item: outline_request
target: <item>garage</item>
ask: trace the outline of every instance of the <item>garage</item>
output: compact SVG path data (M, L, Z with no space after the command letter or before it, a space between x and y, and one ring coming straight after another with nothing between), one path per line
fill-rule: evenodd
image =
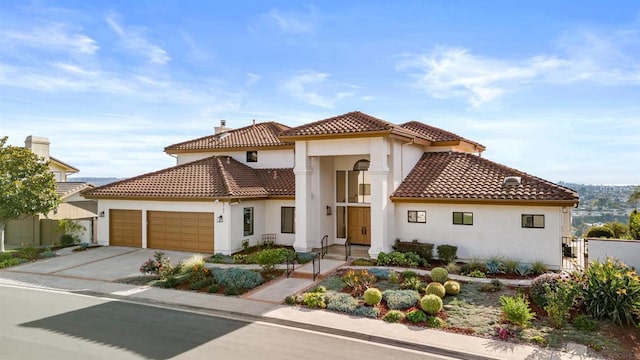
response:
M147 234L147 248L207 253L213 253L214 249L214 213L192 212L147 211L147 218L148 225Z
M111 209L109 212L109 245L113 246L142 247L142 211L138 210L129 210Z

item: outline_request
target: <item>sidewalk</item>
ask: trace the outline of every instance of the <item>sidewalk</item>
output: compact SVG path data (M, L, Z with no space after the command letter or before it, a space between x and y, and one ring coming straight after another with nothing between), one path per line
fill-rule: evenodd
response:
M93 250L87 252L86 257L75 253L40 262L32 263L0 271L0 285L35 287L57 290L182 309L203 312L245 320L273 323L342 336L434 353L453 358L468 359L525 359L529 360L546 359L586 360L590 358L583 353L585 349L579 346L572 352L563 352L481 338L398 324L389 324L380 320L354 317L327 311L280 305L283 293L289 294L313 286L313 280L306 278L292 278L279 280L256 291L239 298L193 292L116 283L98 277L112 277L102 274L91 280L83 269L105 268L110 261L123 265L124 259L133 257L133 253L122 248L119 256L107 251L89 255ZM337 261L330 266L328 260L323 260L323 274L341 266L343 262ZM125 266L117 271L126 273L131 270ZM81 264L76 266L60 267L65 262L69 264ZM148 255L143 252L136 254L135 259ZM301 266L296 272L309 271ZM140 263L132 264L128 267L138 267ZM81 271L85 276L73 276ZM48 266L43 266L43 262L49 262ZM67 274L74 269L74 275Z

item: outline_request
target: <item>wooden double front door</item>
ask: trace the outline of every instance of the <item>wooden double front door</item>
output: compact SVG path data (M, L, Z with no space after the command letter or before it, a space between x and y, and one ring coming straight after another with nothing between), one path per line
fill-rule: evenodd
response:
M348 231L348 235L351 239L352 244L367 245L371 245L371 237L370 233L371 223L371 211L369 207L348 207L347 215Z

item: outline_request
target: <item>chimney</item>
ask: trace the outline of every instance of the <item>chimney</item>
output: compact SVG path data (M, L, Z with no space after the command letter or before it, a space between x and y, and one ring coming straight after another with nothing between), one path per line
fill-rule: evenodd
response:
M223 133L228 131L232 129L227 127L226 126L226 120L222 119L224 120L220 120L220 126L218 126L214 127L214 133L215 135Z
M50 144L49 140L45 137L41 137L30 135L25 139L25 147L29 149L34 153L40 157L45 159L45 161L49 161L50 157L49 148Z

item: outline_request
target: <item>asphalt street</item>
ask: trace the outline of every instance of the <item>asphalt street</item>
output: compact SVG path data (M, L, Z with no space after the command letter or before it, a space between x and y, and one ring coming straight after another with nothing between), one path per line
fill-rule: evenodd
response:
M371 358L384 359L445 359L440 356L359 340L261 322L253 322L137 303L132 303L84 295L0 285L0 359L211 359L347 359Z

